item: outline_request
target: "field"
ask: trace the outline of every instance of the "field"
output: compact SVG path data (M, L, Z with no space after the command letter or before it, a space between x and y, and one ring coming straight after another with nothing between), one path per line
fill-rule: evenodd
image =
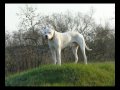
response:
M55 65L43 65L39 67L32 69L19 73L14 74L7 77L5 77L5 85L8 86L115 86L115 63L111 61L112 62L92 62L87 64L89 65L86 65L82 63L75 64L73 63L62 64L61 66Z

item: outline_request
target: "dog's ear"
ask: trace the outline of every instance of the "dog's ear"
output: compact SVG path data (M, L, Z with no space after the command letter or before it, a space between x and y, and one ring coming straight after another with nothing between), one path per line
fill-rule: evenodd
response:
M41 30L43 30L47 28L45 26L41 26Z

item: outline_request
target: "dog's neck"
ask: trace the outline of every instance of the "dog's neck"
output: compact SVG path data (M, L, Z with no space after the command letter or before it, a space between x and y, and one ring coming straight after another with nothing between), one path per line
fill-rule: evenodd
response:
M54 30L53 37L49 40L53 40L55 36L55 32Z

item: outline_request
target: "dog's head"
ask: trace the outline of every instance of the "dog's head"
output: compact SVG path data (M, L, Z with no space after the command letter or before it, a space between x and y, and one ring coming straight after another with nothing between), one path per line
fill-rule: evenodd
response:
M52 28L48 27L43 27L42 30L41 30L43 35L45 39L52 40L54 36L55 32L56 31Z

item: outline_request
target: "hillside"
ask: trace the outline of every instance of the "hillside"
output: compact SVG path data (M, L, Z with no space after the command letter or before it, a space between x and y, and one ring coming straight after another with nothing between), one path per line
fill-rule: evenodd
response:
M115 86L115 63L113 62L102 62L98 63L99 62L95 63L88 63L88 65L80 64L82 63L76 64L72 63L66 64L62 64L62 66L50 65L44 65L37 68L32 69L30 70L15 74L5 78L5 85L8 86Z

